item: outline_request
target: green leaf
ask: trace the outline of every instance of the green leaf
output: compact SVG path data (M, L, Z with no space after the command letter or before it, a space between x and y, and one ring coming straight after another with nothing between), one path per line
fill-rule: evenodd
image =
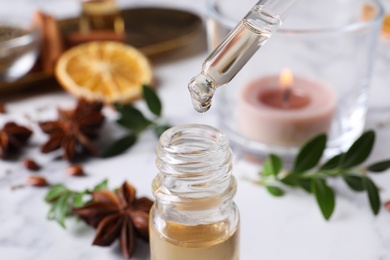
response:
M372 131L366 131L362 136L357 139L347 152L341 165L342 168L347 169L355 166L360 164L365 161L371 152L372 149L375 141L375 133Z
M276 197L280 197L284 195L285 194L283 190L278 187L274 186L266 186L267 191L272 195Z
M159 138L162 134L164 132L170 128L172 127L169 125L159 125L154 128L154 132L156 137Z
M102 157L106 158L115 156L120 154L127 150L127 149L131 147L136 143L137 137L133 132L130 132L129 134L115 141L109 147L103 151L102 156Z
M53 203L50 208L49 212L47 213L47 217L49 220L53 220L54 218L54 216L55 204Z
M108 188L108 181L109 180L105 179L103 181L99 183L95 186L94 185L93 191L103 190L107 190Z
M117 123L131 130L137 131L138 132L143 130L149 126L152 122L146 118L144 116L141 111L140 111L129 104L116 104L116 107L121 116L117 121Z
M390 160L385 160L387 161L383 161L375 163L367 167L368 171L377 173L385 171L389 169L390 167Z
M145 85L143 87L143 96L146 102L148 107L152 113L159 117L161 116L162 105L160 100L157 94L153 88L149 86Z
M322 156L324 150L326 146L327 138L326 134L320 134L307 142L301 149L294 163L293 171L292 169L293 174L301 174L317 165Z
M365 190L364 186L363 185L363 181L362 177L358 176L350 175L346 176L343 176L343 178L346 183L352 190L360 192Z
M306 191L310 193L312 193L311 188L312 183L311 185L312 180L310 179L297 179L297 184Z
M294 187L298 186L297 179L297 177L296 176L292 174L288 174L288 175L281 179L280 181L286 185L293 187Z
M77 208L81 207L85 205L84 196L87 194L83 192L80 193L77 193L73 196L72 201L72 206L76 208Z
M53 204L48 214L48 218L56 220L64 229L65 227L65 222L66 214L69 209L69 207L68 200L71 194L70 192L59 197L57 201Z
M367 177L363 177L363 183L364 187L367 192L371 208L374 214L376 215L379 213L380 209L381 202L379 194L379 191L375 184L371 179Z
M330 159L324 164L320 167L320 170L331 170L339 167L341 163L342 162L345 155L345 153L342 153L335 156Z
M48 202L52 202L59 198L61 196L70 191L62 184L56 184L51 187L47 193L44 199Z
M311 189L315 195L318 204L325 219L328 220L331 216L334 210L335 206L335 198L334 191L327 185L325 180L319 179L313 179L312 181L312 185Z
M273 175L273 176L277 177L277 176L281 170L283 165L283 163L280 157L276 156L278 155L271 154L271 156L270 154L265 162L264 161L263 168L263 172L262 172L264 176L269 176Z

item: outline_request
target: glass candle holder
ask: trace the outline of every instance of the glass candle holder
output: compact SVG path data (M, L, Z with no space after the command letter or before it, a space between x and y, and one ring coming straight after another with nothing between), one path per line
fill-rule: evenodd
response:
M297 4L281 27L228 85L217 90L214 109L218 112L220 126L230 138L233 147L255 156L264 156L270 153L276 153L286 158L294 156L301 145L314 136L321 133L328 133L326 155L330 156L349 147L352 143L363 131L366 115L369 86L377 42L384 12L381 3L377 0L302 0ZM208 16L207 24L209 49L213 50L227 34L253 3L252 1L218 0L208 0ZM365 5L370 5L373 11L368 17L364 11Z

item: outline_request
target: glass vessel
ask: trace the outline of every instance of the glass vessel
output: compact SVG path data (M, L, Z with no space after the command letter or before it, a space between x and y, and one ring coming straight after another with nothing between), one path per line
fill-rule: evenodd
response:
M204 125L184 125L174 127L168 130L161 136L156 151L157 156L156 165L159 171L152 184L152 188L156 201L150 212L150 234L151 260L196 260L203 259L224 260L228 259L235 260L239 259L239 212L233 200L236 190L236 181L232 174L232 155L226 135L218 129Z
M323 132L328 133L327 156L343 151L362 133L365 122L370 82L377 43L384 13L380 0L302 0L297 3L283 24L272 36L267 44L256 54L227 86L219 89L215 99L215 104L221 129L228 135L234 148L257 158L273 153L289 158L295 155L299 146L315 135ZM210 51L215 48L235 25L252 1L248 0L238 2L234 0L208 0L208 15L207 26ZM292 74L288 83L283 83L280 74L285 68L289 68ZM273 102L271 92L279 96L280 104ZM296 95L285 95L289 92L282 89L287 86ZM298 106L282 100L287 96L287 100L296 100ZM364 11L370 5L372 12L367 16Z
M21 13L19 14L11 12L6 8L0 11L0 81L11 82L16 80L28 73L35 63L39 52L41 33L40 29L33 23L35 23L32 12L30 13Z
M373 112L382 112L387 113L390 108L390 104L388 100L390 93L389 83L390 81L390 73L388 73L390 64L390 1L385 1L381 1L385 9L385 15L378 50L378 54L376 59L373 73L372 86L370 93L369 106L369 110ZM369 15L373 8L367 8L367 14Z
M119 10L117 6L116 0L81 0L82 14L80 20L80 31L85 32L103 30L113 31L117 33L124 33L124 22Z

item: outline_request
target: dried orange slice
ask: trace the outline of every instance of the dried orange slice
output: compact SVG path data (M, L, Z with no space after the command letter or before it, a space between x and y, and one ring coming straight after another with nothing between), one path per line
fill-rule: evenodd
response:
M57 63L55 70L55 74L58 81L62 87L75 96L89 100L97 101L102 101L106 103L121 102L127 102L132 101L138 98L142 95L142 84L151 84L152 78L152 69L147 59L141 52L130 46L122 43L114 42L92 42L79 45L68 50L62 54Z

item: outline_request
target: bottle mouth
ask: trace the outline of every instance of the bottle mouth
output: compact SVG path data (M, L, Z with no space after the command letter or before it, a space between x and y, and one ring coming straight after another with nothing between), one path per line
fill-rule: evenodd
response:
M164 132L161 136L159 143L156 148L156 165L160 172L153 181L152 185L152 189L157 202L163 207L168 204L172 205L170 211L180 215L190 211L203 212L202 214L210 213L220 211L220 209L228 206L237 189L236 181L232 174L232 155L227 136L220 130L211 126L199 124L187 124L173 127Z
M166 193L179 194L186 194L187 197L195 198L215 196L224 192L229 185L231 177L232 167L232 153L230 148L228 139L224 133L220 130L211 126L198 124L189 124L172 127L161 135L159 143L156 148L156 154L157 156L156 165L160 172L158 182L167 189Z
M224 150L229 148L229 142L227 136L219 129L211 126L199 124L187 124L173 127L169 129L161 135L159 145L164 151L178 155L185 156L189 158L192 157L197 161L201 157L209 157L211 153L218 151Z

